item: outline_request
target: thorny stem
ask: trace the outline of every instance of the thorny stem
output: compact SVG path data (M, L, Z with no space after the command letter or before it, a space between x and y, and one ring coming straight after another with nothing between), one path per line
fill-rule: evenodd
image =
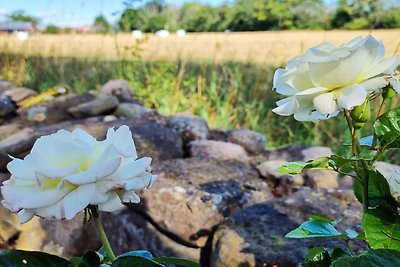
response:
M103 226L101 222L99 211L97 206L89 206L90 211L97 229L100 237L103 244L103 247L106 252L108 256L111 261L112 262L116 260L115 254L114 253L109 242L105 232Z

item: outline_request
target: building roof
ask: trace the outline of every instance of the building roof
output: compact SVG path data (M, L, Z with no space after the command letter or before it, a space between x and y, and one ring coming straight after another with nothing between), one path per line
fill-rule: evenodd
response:
M20 21L8 21L4 22L0 22L0 31L26 31L33 30L35 26L34 25L34 24L30 22Z

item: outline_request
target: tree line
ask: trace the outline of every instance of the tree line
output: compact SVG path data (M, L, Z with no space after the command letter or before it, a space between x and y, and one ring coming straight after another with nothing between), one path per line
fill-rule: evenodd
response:
M102 15L97 16L93 22L93 26L96 32L104 32L119 31L128 32L134 30L140 30L144 32L154 32L161 29L166 29L172 31L183 29L189 32L219 32L228 30L236 31L292 30L297 29L347 29L351 30L362 29L391 28L400 28L400 0L339 0L334 4L327 0L235 0L230 4L210 5L192 1L187 2L180 6L166 3L162 0L143 1L139 0L126 0L125 6L116 22L111 23ZM38 19L28 15L22 11L18 11L9 15L10 19L38 22ZM45 32L56 33L69 29L60 29L55 25L47 25Z
M236 0L231 4L211 5L194 2L187 2L180 7L166 4L160 0L148 1L136 9L129 3L118 21L118 29L122 31L141 30L145 32L152 32L162 29L175 30L181 28L189 32L215 32L228 30L237 31L292 30L290 29L351 29L396 28L400 27L400 6L398 1L390 2L386 0L340 0L334 5L323 0Z

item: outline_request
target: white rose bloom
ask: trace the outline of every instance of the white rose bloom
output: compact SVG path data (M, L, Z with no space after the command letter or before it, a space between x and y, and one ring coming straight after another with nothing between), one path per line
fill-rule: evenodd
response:
M35 215L50 219L71 219L89 205L98 205L100 211L114 211L123 207L122 202L129 202L138 203L140 200L135 191L151 187L156 177L150 173L151 158L147 157L138 159L131 132L128 127L124 125L117 130L109 129L105 141L98 141L82 129L77 129L72 132L61 130L54 134L40 137L35 143L30 153L23 159L13 158L7 167L11 174L10 179L4 182L0 190L4 199L1 203L12 212L17 212L22 223L29 221Z
M330 43L323 43L308 50L302 55L289 61L285 69L277 69L274 76L273 86L277 92L287 97L277 102L277 107L272 112L285 116L294 115L295 120L304 121L316 121L336 116L343 109L350 110L354 107L362 104L369 95L375 95L381 93L382 88L391 83L397 92L400 93L400 84L394 75L399 65L399 55L384 60L385 49L383 43L370 36L364 38L358 37L338 47Z

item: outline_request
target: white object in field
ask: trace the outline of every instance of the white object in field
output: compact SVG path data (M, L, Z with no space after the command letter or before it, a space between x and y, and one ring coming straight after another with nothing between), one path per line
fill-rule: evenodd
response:
M29 35L29 33L28 32L20 31L16 31L15 34L18 39L22 41L24 41L28 39Z
M138 30L134 30L132 31L132 35L135 39L139 39L143 37L142 31Z
M168 30L163 29L161 30L160 30L155 33L158 37L163 38L167 38L169 35L170 34Z
M179 29L176 31L176 35L179 37L184 37L186 33L187 32L183 29Z

